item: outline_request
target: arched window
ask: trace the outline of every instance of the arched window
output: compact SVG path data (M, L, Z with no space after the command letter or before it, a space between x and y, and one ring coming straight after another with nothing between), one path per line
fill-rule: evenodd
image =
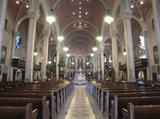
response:
M16 35L16 48L20 48L21 42L21 36L20 35Z

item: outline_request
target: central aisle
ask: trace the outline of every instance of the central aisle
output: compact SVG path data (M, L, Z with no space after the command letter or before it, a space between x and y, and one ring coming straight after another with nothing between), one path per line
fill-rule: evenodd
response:
M75 88L75 92L70 105L66 115L65 119L96 119L96 118L91 107L89 100L87 96L85 86L76 86Z

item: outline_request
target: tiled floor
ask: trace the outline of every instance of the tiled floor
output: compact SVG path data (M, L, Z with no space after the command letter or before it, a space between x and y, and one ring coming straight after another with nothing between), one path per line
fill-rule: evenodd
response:
M72 99L71 103L68 110L67 111L65 118L66 119L96 119L96 118L91 107L88 97L86 93L85 87L83 86L76 86L75 89L74 95Z

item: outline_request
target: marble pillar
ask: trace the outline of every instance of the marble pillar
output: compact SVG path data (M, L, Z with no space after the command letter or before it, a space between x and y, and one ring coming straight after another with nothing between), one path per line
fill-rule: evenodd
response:
M56 51L57 49L56 62L56 79L59 80L59 69L60 71L59 66L60 54L60 43L58 43L57 46Z
M132 33L131 20L131 16L130 18L131 12L129 11L125 11L124 16L123 23L124 21L124 35L126 47L127 54L126 58L127 56L127 78L129 79L126 79L130 82L135 81L135 66L134 57L133 42Z
M93 75L96 71L96 61L95 54L92 58L93 66Z
M9 60L10 64L10 68L9 66L8 71L9 69L8 74L8 79L9 81L13 81L13 71L12 62L12 58L14 58L15 53L15 49L16 37L16 33L17 35L16 31L13 31L12 34L12 39L10 43L10 47L11 45L10 50L10 62Z
M100 76L101 74L101 79L104 80L104 47L103 43L104 45L103 40L100 44L100 57L101 69L100 68L101 73Z
M98 50L97 53L97 63L98 75L98 80L102 79L101 78L101 72L100 74L101 66L101 59L100 50Z
M43 43L42 56L43 56L42 65L41 72L42 70L42 80L43 80L47 79L46 72L48 61L48 54L49 42L49 38L50 32L49 31L45 31L43 34Z
M114 71L114 80L119 80L119 68L118 55L118 44L117 35L115 31L112 31L111 35L112 39L111 37L112 41L112 64Z
M158 56L159 58L158 57L159 61L159 65L160 63L160 13L159 15L160 7L159 9L160 1L158 0L151 0L152 2L152 6L154 18L154 23L156 35L157 42L158 52Z
M147 71L147 80L152 80L152 72L151 61L150 56L151 58L149 48L149 41L148 37L149 39L148 35L149 35L147 30L146 30L144 31L143 31L141 35L144 37L145 45L145 49L146 57L148 62Z
M6 17L7 7L8 0L0 0L0 56L1 58L1 54L2 50L1 52L2 48L2 44L4 32L5 21Z
M38 10L35 10L31 9L28 11L29 21L28 35L27 46L26 60L25 73L25 81L28 82L33 82L33 58L34 48L35 42L36 30L36 26L37 20L39 16Z
M96 62L95 66L96 70L95 68L96 74L96 76L98 80L98 70L99 72L98 65L98 53L96 51L95 56L95 62Z
M82 58L82 66L83 68L81 69L85 70L86 62L85 63L85 58L86 57Z

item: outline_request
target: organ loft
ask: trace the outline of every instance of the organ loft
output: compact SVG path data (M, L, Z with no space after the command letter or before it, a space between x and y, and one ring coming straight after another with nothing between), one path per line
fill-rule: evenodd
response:
M0 0L0 119L160 119L160 28L160 0Z

